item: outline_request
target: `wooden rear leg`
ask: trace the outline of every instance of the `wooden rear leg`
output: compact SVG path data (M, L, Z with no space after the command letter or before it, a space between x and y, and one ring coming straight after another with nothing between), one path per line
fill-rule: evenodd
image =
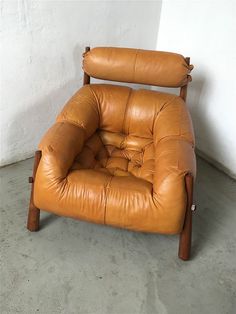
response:
M183 261L189 260L190 256L191 248L192 228L192 211L195 210L195 206L192 204L193 200L193 178L192 174L187 174L185 177L185 183L187 195L187 202L185 218L182 233L181 231L179 242L179 251L178 255L180 259L185 260Z
M36 173L41 157L41 151L36 151L35 154L33 172L33 176L31 177L29 177L29 183L33 184L32 185L31 189L31 193L29 207L27 225L27 229L32 232L34 231L38 231L39 229L40 210L36 207L35 206L33 200L34 185L34 181Z

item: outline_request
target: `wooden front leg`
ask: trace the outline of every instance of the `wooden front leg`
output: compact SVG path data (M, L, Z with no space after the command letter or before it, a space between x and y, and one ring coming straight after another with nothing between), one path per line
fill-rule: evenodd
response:
M192 215L193 207L194 205L192 204L193 200L193 178L192 174L188 173L190 174L186 174L185 178L185 182L187 197L187 202L185 218L182 233L181 231L179 242L179 251L178 255L180 259L185 260L183 261L189 260L190 256L191 248L192 228Z
M39 229L40 209L36 208L33 201L34 183L36 173L41 157L41 151L36 151L35 154L33 172L33 176L31 177L29 177L29 183L33 184L32 185L31 189L31 193L29 207L27 225L27 229L32 232L34 231L38 231Z

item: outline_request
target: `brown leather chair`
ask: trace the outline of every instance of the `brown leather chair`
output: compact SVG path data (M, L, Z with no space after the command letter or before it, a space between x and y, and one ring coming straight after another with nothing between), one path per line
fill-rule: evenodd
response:
M86 49L83 65L84 73L84 85L67 103L57 118L56 122L47 132L43 138L36 153L33 176L30 180L32 188L28 219L28 230L33 231L39 230L39 212L43 210L64 216L138 231L168 234L180 234L179 257L186 261L189 257L191 242L191 229L193 180L196 172L195 167L194 138L191 120L185 102L188 82L192 79L189 74L193 67L189 63L189 59L174 53L122 48L100 48ZM109 84L90 84L90 77L106 80L159 86L180 88L180 96L159 92L149 89L133 89L129 87Z

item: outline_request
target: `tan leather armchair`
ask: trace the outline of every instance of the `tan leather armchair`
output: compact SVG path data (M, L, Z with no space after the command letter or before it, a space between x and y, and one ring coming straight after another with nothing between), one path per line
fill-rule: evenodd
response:
M196 173L195 164L194 139L192 124L185 102L188 82L192 79L189 74L193 67L189 63L189 59L173 53L123 48L99 48L85 51L83 63L84 75L84 85L68 102L58 116L56 122L45 134L36 153L33 176L30 180L32 188L28 219L28 230L33 231L39 230L39 212L43 210L64 216L138 231L168 234L180 234L179 257L185 260L189 259L191 240L191 213L193 182ZM180 88L180 96L147 89L133 89L129 87L110 84L90 84L90 77L113 81L135 83L158 86Z

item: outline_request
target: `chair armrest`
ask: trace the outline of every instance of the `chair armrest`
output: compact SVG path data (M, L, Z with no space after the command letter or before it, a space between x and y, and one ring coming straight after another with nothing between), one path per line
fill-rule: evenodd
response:
M39 144L39 148L42 152L41 167L44 173L49 177L56 179L64 179L75 158L80 152L82 149L84 142L85 133L83 128L77 126L67 122L57 122L48 130Z
M182 138L176 137L171 137L166 139L161 140L156 146L155 153L155 171L153 188L154 196L153 194L154 199L159 203L162 199L164 203L164 201L168 196L168 204L173 206L174 202L178 202L178 199L182 198L185 193L185 188L184 177L187 173L191 173L195 178L196 172L196 161L193 143L190 142Z

